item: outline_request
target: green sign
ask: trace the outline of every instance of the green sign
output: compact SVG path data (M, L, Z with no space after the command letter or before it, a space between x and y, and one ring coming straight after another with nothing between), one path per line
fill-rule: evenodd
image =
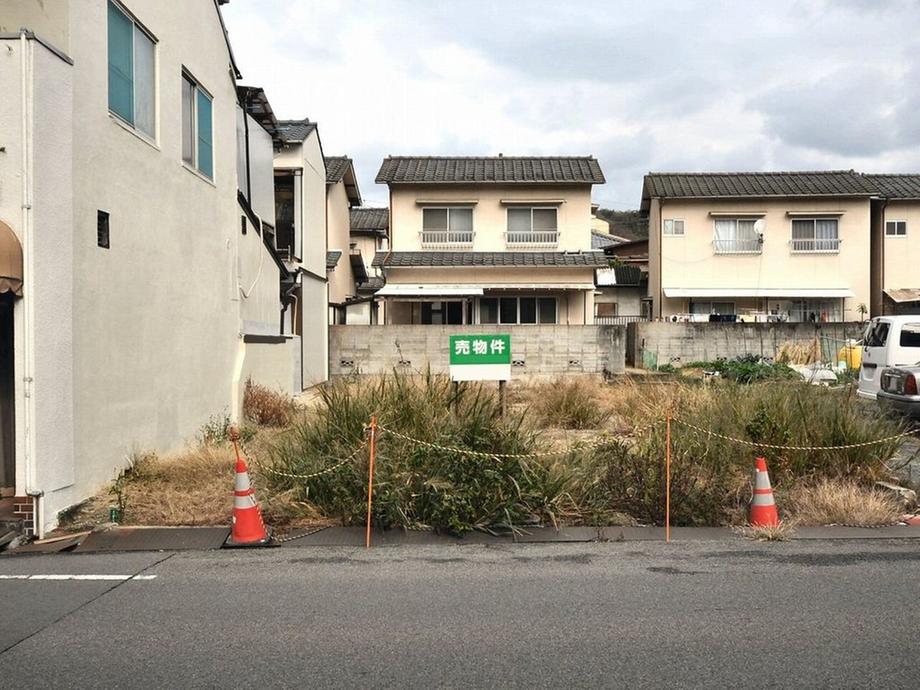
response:
M449 336L450 357L449 362L451 366L462 365L478 365L511 364L511 339L509 334L491 335L453 335Z

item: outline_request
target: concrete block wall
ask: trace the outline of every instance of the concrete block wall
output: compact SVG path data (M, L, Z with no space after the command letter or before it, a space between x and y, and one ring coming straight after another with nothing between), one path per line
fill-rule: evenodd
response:
M747 354L755 354L765 358L774 358L782 343L812 341L817 337L826 339L840 347L847 339L861 339L864 323L735 323L640 322L628 325L630 364L638 367L651 368L668 364L678 365L695 361L709 361L721 358L727 359Z
M338 325L330 327L330 375L383 374L394 370L415 373L424 372L430 365L432 372L445 373L449 370L448 339L450 335L511 333L512 377L551 376L566 374L582 374L623 373L625 369L626 330L624 326L567 325L529 325L507 326L485 325L451 326L393 325Z

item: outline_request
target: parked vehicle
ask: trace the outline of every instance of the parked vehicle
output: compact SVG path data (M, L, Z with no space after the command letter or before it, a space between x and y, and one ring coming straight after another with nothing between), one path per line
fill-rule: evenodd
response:
M881 387L881 375L884 369L891 367L902 367L920 364L920 314L916 315L875 317L869 321L864 335L862 359L858 387L858 395L864 398L875 399Z
M897 412L920 421L920 391L917 386L920 381L920 366L908 367L889 368L882 371L880 378L880 389L877 395L877 402L883 410Z

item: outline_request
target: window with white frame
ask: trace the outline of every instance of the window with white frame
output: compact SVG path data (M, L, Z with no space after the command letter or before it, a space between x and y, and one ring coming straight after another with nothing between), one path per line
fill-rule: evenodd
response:
M557 324L557 301L555 297L524 297L510 296L508 297L484 297L479 299L479 322L483 324Z
M558 221L556 208L524 207L512 207L507 209L507 227L506 240L507 244L554 245L558 243Z
M840 241L838 231L838 220L834 218L813 218L811 219L793 219L792 224L792 235L791 246L793 252L839 252Z
M151 139L156 138L156 98L155 93L156 61L155 38L143 28L118 4L109 0L108 5L107 30L108 74L108 105L110 112L139 132Z
M182 124L182 159L185 164L196 169L208 178L213 178L213 145L212 98L206 90L187 73L183 71L182 78L181 108Z
M907 225L906 221L886 221L885 228L885 235L891 237L906 236L907 232Z
M732 315L736 313L735 303L731 302L692 301L690 305L690 314L715 315Z
M422 209L422 246L435 245L471 245L474 239L473 224L473 209L468 207L427 207Z
M714 244L715 252L719 254L730 253L760 253L762 249L762 238L758 230L756 219L740 218L717 218L714 222Z
M684 221L680 219L665 219L663 222L663 234L667 236L683 236L685 233Z

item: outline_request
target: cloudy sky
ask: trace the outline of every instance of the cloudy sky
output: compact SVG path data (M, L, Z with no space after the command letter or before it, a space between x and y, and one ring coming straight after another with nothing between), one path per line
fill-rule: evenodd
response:
M595 200L609 208L637 208L643 174L650 170L762 170L852 168L865 171L920 172L920 0L641 1L405 0L234 0L223 8L234 51L246 84L263 86L279 117L317 120L325 153L354 157L366 205L386 205L386 189L372 181L385 155L596 155L609 183L594 190Z

